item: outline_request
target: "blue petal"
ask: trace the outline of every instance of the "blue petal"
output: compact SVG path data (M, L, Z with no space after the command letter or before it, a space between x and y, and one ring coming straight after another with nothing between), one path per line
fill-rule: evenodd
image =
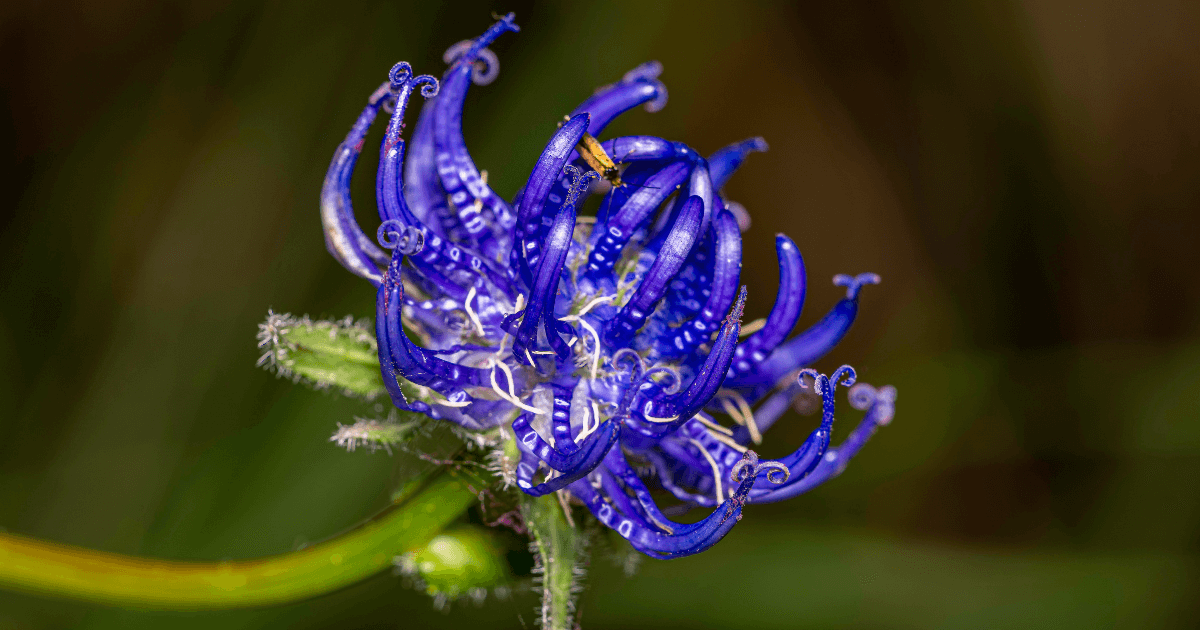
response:
M713 188L719 190L724 187L728 180L751 152L764 152L768 150L768 144L760 137L755 137L730 145L719 150L708 158L710 175L711 175Z
M376 117L383 102L393 95L391 83L387 81L374 92L345 139L337 148L323 184L321 194L321 214L327 249L341 265L353 273L367 279L377 286L382 282L383 275L379 268L388 265L390 256L377 247L373 241L363 233L356 220L350 196L350 184L356 162L361 152L365 136Z

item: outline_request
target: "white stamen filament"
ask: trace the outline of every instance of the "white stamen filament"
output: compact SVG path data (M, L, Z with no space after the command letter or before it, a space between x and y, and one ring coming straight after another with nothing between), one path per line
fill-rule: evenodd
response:
M680 417L677 415L663 418L651 416L648 414L643 414L643 418L648 421L654 423L669 423L675 421Z
M762 440L762 436L748 401L737 391L728 389L719 389L717 395L721 397L723 406L738 423L747 427L751 438L754 444L761 444ZM732 401L736 403L740 412L741 419L734 415L726 401Z
M586 304L579 312L574 315L577 317L581 317L589 312L594 307L603 302L609 302L616 299L617 295L611 295L607 296L603 296L593 299Z
M601 358L600 339L597 331L588 323L577 315L571 315L562 318L561 321L576 321L587 331L591 334L595 341L595 347L593 353L593 362L591 370L591 379L594 380L597 378L598 370Z
M745 426L746 422L740 411L730 399L726 397L718 395L718 398L724 410L738 425Z
M716 499L718 503L723 503L724 499L723 489L720 471L716 462L700 442L690 437L689 441L695 445L707 461L712 469L715 486Z
M733 431L708 419L701 415L697 415L693 418L702 424L711 429L722 433L729 436L733 435Z
M581 443L587 437L599 429L601 422L600 422L598 406L595 401L591 401L591 409L592 413L590 419L585 417L584 422L584 426L577 438L576 443Z
M723 434L708 430L709 435L715 439L732 448L740 453L745 453L748 449L744 446L738 443L730 437Z
M739 333L739 337L746 337L760 330L765 327L767 320L764 318L759 318L742 326Z
M495 393L505 400L524 410L540 415L546 412L522 402L515 394L514 390L513 377L511 371L504 363L491 359L491 386ZM500 388L496 378L496 368L498 367L505 373L508 378L508 394Z
M485 336L484 330L480 318L471 305L472 300L476 297L476 288L472 286L469 290L464 303L464 308L475 328L479 336Z

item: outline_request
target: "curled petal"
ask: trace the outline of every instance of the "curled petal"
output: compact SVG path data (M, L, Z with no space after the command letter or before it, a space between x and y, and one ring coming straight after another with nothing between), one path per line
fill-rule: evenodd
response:
M465 236L456 214L450 210L436 167L436 152L434 142L434 112L436 108L436 98L424 104L409 143L408 155L404 165L404 195L414 216L432 229L432 234L465 242Z
M590 484L578 483L572 486L572 492L586 504L596 518L628 540L634 547L650 556L664 559L681 557L699 553L709 548L726 535L740 519L742 510L753 482L752 478L740 483L727 499L707 517L685 531L670 534L644 527L625 514L619 512L598 492Z
M694 246L700 231L703 201L698 195L687 199L683 209L649 270L631 298L610 323L606 330L605 339L611 346L622 346L645 322L665 293L668 282L677 273Z
M376 331L381 369L385 386L394 403L402 409L413 409L425 412L430 411L427 403L422 410L409 406L397 382L399 377L434 390L453 403L474 403L473 399L466 393L465 388L482 386L486 381L484 370L455 364L440 358L414 344L404 333L401 321L401 307L403 303L403 289L400 280L400 264L403 254L398 249L393 251L392 260L378 291L376 321ZM487 427L467 416L459 421L469 428L479 429ZM482 418L485 414L478 414L475 418Z
M766 503L788 499L808 491L843 472L849 462L861 449L878 428L889 423L894 415L894 405L896 390L889 385L875 390L869 386L857 385L858 396L870 398L870 405L864 418L845 440L836 447L826 450L818 463L804 477L789 482L775 488L756 488L751 492L750 503Z
M697 370L693 380L684 391L672 396L661 396L656 385L644 384L639 394L639 402L635 404L637 422L631 423L629 427L645 436L661 436L673 431L689 420L714 396L724 380L729 365L732 361L747 292L744 286L706 360Z
M390 257L379 249L363 232L356 221L350 195L350 184L356 162L361 152L365 136L374 121L383 102L393 96L390 83L385 83L374 92L344 140L336 149L321 190L321 216L327 249L341 265L353 273L370 281L377 287L382 281L383 275L379 268L387 265Z
M788 236L780 234L776 237L777 252L780 270L780 281L776 300L763 328L739 344L731 370L736 374L741 374L766 359L767 354L785 340L797 322L803 305L805 294L805 275L803 261L798 249Z
M413 89L418 85L436 83L435 79L424 75L406 80L397 92L397 102L385 133L376 181L376 190L381 220L415 228L424 233L425 237L421 250L412 260L417 266L438 270L452 279L459 275L486 279L506 293L512 295L512 286L507 278L496 271L479 256L440 237L413 214L407 204L400 175L404 159L405 143L401 137L407 103ZM393 75L399 76L404 73L393 68Z
M546 321L546 337L560 359L569 356L570 349L558 334L569 334L571 329L555 317L553 310L564 264L571 243L576 220L576 210L573 202L569 201L558 213L543 246L544 254L538 266L529 295L529 300L524 310L505 318L503 325L514 334L513 352L518 362L535 365L532 355L541 321ZM513 328L513 324L519 317L521 321L519 327Z
M391 69L390 77L405 77L403 82L397 86L394 82L393 87L396 93L396 102L381 147L380 164L376 180L377 201L381 221L399 221L406 224L413 225L417 223L414 215L410 212L403 195L401 181L401 170L404 159L405 143L401 137L407 106L413 90L420 85L436 84L437 80L427 75L411 78L411 70L405 70L402 66L407 65L402 62Z
M728 387L752 389L753 393L749 398L757 398L770 389L786 375L798 368L811 364L829 352L847 333L856 316L858 308L858 292L863 285L876 283L879 277L874 274L861 274L855 278L844 276L837 277L848 283L847 297L838 302L832 310L813 326L779 346L762 361L731 373Z
M463 103L482 50L504 32L519 30L511 13L495 23L459 56L443 78L442 93L437 101L434 116L434 140L437 170L443 187L451 202L457 209L464 229L472 244L481 247L489 257L499 252L502 245L494 241L497 234L504 235L517 220L507 203L493 192L481 176L467 149L462 136L462 113ZM489 224L493 220L501 231L493 235Z
M477 53L478 57L473 65L472 74L472 80L475 85L485 86L490 84L498 77L499 69L499 62L498 57L490 48L482 48ZM452 64L466 53L474 44L474 40L463 40L449 47L443 55L443 63Z
M586 265L586 275L598 279L611 275L614 265L633 234L649 220L653 212L686 179L689 169L688 164L674 161L655 171L639 184L629 183L636 188L603 225L598 225L596 229L600 234ZM614 189L609 198L616 199L621 189ZM630 182L637 182L637 177L629 177Z
M530 425L531 414L525 412L514 421L512 427L516 436L518 445L521 449L532 454L556 471L569 471L576 470L592 452L592 447L596 441L611 443L615 438L618 424L611 421L603 423L599 429L586 437L582 444L570 451L548 444Z
M697 316L686 321L678 328L668 329L669 340L661 346L661 352L667 357L687 357L693 355L699 347L710 339L711 334L717 330L737 294L737 288L740 277L742 251L741 234L732 215L725 211L719 214L713 225L715 233L715 248L712 253L713 263L709 287L698 287L709 292ZM706 276L695 276L703 282Z
M580 105L572 112L572 116L587 112L591 115L591 122L587 132L594 136L599 135L608 124L619 115L645 102L647 111L654 112L661 110L665 105L668 97L666 88L657 78L663 68L656 62L648 62L629 72L621 82L598 90L596 94Z
M573 458L574 466L560 470L555 469L559 474L539 484L533 484L533 476L538 472L539 464L537 457L528 452L523 452L517 471L517 486L524 492L532 496L541 496L562 489L586 476L600 464L608 452L618 442L621 425L611 421L605 424L611 427L611 433L602 435L598 432L589 437L579 451L581 456Z
M568 158L585 131L588 123L588 114L581 114L570 119L559 128L544 149L535 166L516 206L516 241L511 258L518 264L527 285L532 285L532 271L538 264L540 257L540 244L536 239L541 228L550 191L564 167ZM564 201L564 195L549 198L556 206Z
M681 535L691 532L702 526L701 523L677 523L663 514L652 497L650 491L627 461L620 448L610 450L604 461L604 468L608 473L606 481L612 480L605 484L608 497L614 501L624 514L641 516L643 526L670 534ZM627 493L632 493L635 502L620 502L621 497L627 497Z
M730 145L719 150L708 158L710 174L712 178L712 184L715 189L719 190L724 187L728 180L751 152L764 152L768 150L768 145L762 137L755 137Z

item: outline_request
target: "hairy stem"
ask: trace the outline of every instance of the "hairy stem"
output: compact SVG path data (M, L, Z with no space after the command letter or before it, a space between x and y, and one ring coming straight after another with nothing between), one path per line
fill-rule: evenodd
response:
M541 614L543 630L570 630L574 628L574 602L576 587L576 568L584 553L581 537L582 533L567 522L563 507L554 493L536 498L523 496L522 512L535 546L542 578L543 593Z
M0 532L0 587L113 605L136 608L197 610L260 606L292 602L337 590L391 567L393 557L423 545L474 502L481 482L463 471L448 470L429 479L417 492L409 493L365 523L327 541L290 553L255 559L220 562L183 562L112 554Z

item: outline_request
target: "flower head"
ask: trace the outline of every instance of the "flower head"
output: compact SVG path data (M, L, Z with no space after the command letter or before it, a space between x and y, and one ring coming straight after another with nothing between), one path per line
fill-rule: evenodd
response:
M472 84L487 84L498 74L498 58L486 47L504 32L518 30L511 14L498 20L480 37L451 46L444 59L451 65L439 81L399 62L375 92L335 155L320 196L327 248L340 263L378 288L375 333L384 382L394 406L513 440L520 454L509 471L522 492L536 496L566 490L639 550L654 557L679 557L708 549L740 519L743 505L794 497L840 473L878 426L891 421L895 390L858 384L848 365L827 376L805 368L828 352L845 335L856 315L860 288L880 281L874 273L833 278L847 293L815 326L791 338L806 293L803 259L788 236L776 236L781 285L770 315L750 335L740 324L747 294L739 285L744 209L725 200L720 189L750 153L768 149L761 137L733 144L705 158L685 144L646 135L597 139L616 116L639 105L657 112L668 100L658 62L645 63L583 102L559 125L511 203L491 189L466 148L460 124L465 95ZM389 115L375 185L381 224L372 240L356 224L349 194L349 181L369 127L381 111ZM800 395L820 397L822 423L794 453L777 460L762 460L750 448ZM716 508L700 523L677 523L665 516L652 497L647 479L686 503ZM829 446L837 387L849 387L850 404L867 415L842 444ZM408 144L401 136L409 103L418 87L425 101ZM602 195L596 216L581 216L580 207L590 195ZM734 426L718 423L717 415L729 415Z

